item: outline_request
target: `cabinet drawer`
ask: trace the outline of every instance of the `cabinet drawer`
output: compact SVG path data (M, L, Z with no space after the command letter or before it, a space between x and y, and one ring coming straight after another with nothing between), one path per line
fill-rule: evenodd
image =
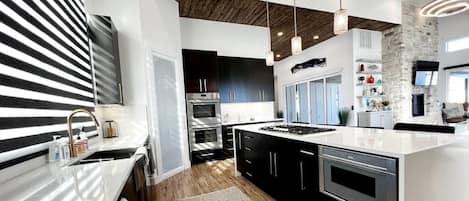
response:
M192 162L193 164L197 163L201 163L206 161L219 160L223 159L222 149L215 149L214 150L210 150L196 151L192 152Z

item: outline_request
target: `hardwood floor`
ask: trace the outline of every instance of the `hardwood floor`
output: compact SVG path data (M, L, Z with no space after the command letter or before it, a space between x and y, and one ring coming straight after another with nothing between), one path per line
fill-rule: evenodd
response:
M228 159L226 160L209 162L192 166L191 168L164 181L157 185L151 186L150 200L155 201L176 201L179 199L207 193L224 189L232 186L236 186L254 201L272 201L273 199L268 195L255 186L246 179L242 177L234 177L234 163L233 159Z

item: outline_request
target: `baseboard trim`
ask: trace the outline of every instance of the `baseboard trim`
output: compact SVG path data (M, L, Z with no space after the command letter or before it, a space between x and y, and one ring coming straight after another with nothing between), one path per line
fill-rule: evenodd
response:
M182 165L184 166L181 166L172 170L161 175L151 177L150 180L150 184L153 185L157 184L179 173L191 167L189 166L188 168L187 165Z

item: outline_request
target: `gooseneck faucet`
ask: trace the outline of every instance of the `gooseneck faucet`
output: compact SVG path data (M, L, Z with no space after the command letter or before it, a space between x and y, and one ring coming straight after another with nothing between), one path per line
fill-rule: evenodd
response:
M74 115L78 113L85 113L89 115L93 120L95 123L96 127L99 127L99 123L96 118L94 114L87 110L83 109L77 109L73 111L72 111L70 115L68 115L67 120L69 140L70 158L77 157L78 155L76 152L74 145L73 135L72 120Z

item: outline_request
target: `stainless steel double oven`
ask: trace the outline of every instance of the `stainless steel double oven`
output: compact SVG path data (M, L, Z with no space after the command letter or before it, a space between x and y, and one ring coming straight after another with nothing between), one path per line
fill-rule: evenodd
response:
M397 201L397 159L384 157L358 152L340 149L324 146L320 146L319 151L320 188L321 192L337 200L344 201Z
M191 151L198 151L216 149L222 149L222 143L221 118L219 93L186 93L187 105L187 114L189 131L190 147Z

